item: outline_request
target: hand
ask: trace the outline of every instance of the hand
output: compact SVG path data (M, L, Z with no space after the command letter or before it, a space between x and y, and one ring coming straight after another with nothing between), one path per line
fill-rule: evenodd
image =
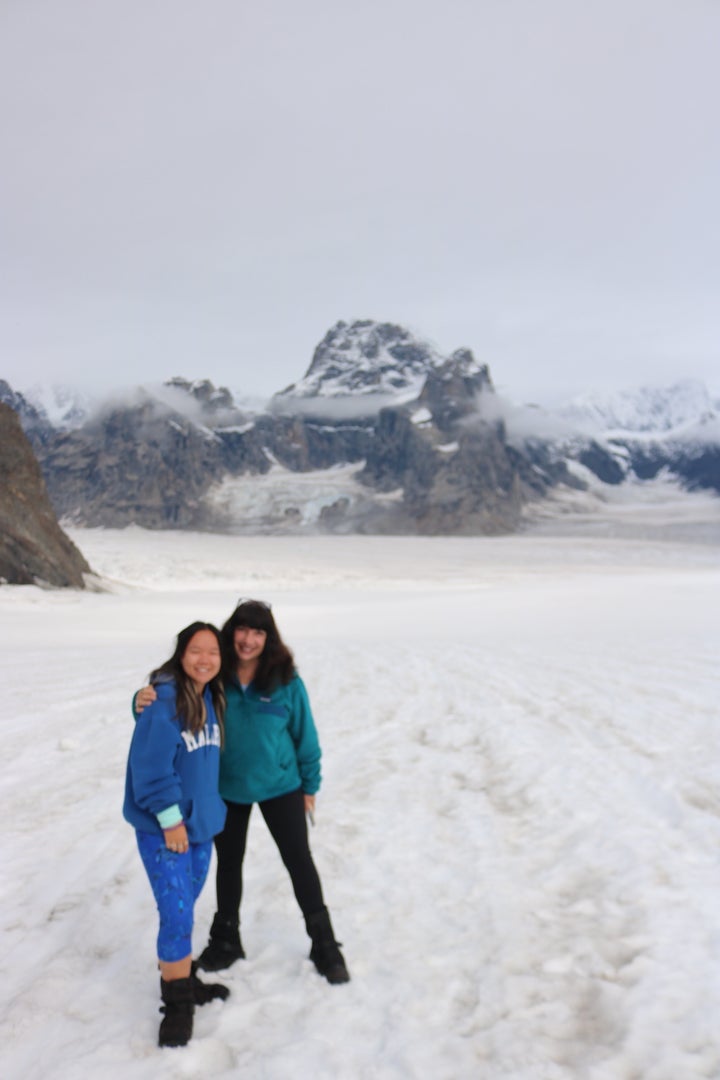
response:
M151 704L156 700L157 696L155 689L151 685L147 685L139 690L135 699L135 709L139 714L145 708Z
M182 823L172 828L164 830L164 835L166 846L168 850L179 853L184 853L188 851L189 847L189 842L185 825Z
M316 799L315 795L304 794L304 805L305 813L314 815Z

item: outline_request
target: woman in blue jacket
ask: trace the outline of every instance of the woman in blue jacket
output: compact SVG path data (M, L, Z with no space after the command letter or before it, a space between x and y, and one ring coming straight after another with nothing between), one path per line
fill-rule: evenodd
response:
M174 655L150 677L160 679L155 701L139 715L133 735L128 758L123 814L135 829L139 852L157 903L160 924L157 942L164 1016L159 1031L159 1046L186 1045L192 1034L194 1006L229 993L225 986L203 984L192 970L191 943L194 904L208 874L213 837L223 829L227 809L217 790L225 699L221 679L221 637L213 625L196 621L178 634Z
M217 909L211 926L209 942L197 963L208 972L225 968L245 956L239 933L239 915L242 896L242 871L251 807L257 802L287 870L312 943L310 957L319 973L333 984L346 982L351 978L334 934L317 870L309 847L306 814L312 815L321 778L320 765L321 751L306 689L296 670L291 651L282 640L269 605L257 600L242 600L222 629L226 705L224 746L220 764L220 792L228 809L225 829L215 837ZM150 699L151 691L147 688L138 694L138 706Z

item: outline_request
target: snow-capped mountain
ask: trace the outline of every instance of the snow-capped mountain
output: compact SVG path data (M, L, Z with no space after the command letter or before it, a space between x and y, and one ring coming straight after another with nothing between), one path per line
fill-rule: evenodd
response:
M347 396L376 395L390 397L396 402L418 396L428 372L444 363L446 359L435 347L413 335L410 331L397 325L366 320L357 320L350 323L339 321L330 329L316 348L309 368L303 379L277 394L274 400L292 398L335 398Z
M696 380L685 379L663 387L646 387L620 391L610 395L585 395L562 406L553 414L538 415L538 430L544 426L543 442L568 459L579 462L605 483L618 484L629 478L645 480L654 479L664 470L673 475L689 490L709 489L720 492L720 413L704 385ZM548 436L554 419L559 422L556 437Z
M660 434L692 427L716 413L717 408L704 384L696 380L684 379L663 387L647 386L619 391L608 395L585 395L577 397L557 410L558 415L579 428L593 434L605 434L618 432Z
M581 488L590 472L605 485L656 478L664 470L685 488L720 492L720 420L703 385L687 380L672 386L577 399L555 412L512 405L496 396L489 370L464 348L445 356L406 329L389 323L360 320L336 323L319 343L304 378L273 398L266 409L249 410L207 380L171 379L161 387L139 388L96 409L73 427L66 408L57 427L7 386L4 397L21 416L43 468L57 513L84 524L275 532L320 529L341 532L481 533L511 531L519 526L527 503L543 499L556 487Z

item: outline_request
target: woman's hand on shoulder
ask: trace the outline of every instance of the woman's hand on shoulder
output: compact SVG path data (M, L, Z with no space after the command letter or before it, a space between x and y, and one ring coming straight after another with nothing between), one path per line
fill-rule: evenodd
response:
M140 689L137 693L135 700L135 711L140 714L145 708L153 703L157 698L157 694L155 690L150 684Z
M164 835L166 846L170 851L181 853L187 852L189 847L189 842L187 832L184 823L180 824L169 829L164 830Z

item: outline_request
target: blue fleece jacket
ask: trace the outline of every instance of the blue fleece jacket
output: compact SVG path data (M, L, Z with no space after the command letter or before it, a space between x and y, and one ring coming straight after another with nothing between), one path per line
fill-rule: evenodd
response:
M220 794L229 801L246 804L262 801L289 793L299 788L306 794L315 794L320 787L321 775L320 767L321 751L306 689L297 673L288 684L279 686L270 692L260 692L251 684L244 691L235 679L226 683L225 742L220 765Z
M209 689L205 689L203 696L207 713L207 721L203 730L195 734L184 729L177 715L175 683L170 682L157 685L157 700L143 711L137 720L129 752L123 813L127 821L138 830L158 834L163 834L156 815L174 805L178 804L191 842L201 843L209 840L223 829L226 813L226 807L218 792L220 749L220 732Z

